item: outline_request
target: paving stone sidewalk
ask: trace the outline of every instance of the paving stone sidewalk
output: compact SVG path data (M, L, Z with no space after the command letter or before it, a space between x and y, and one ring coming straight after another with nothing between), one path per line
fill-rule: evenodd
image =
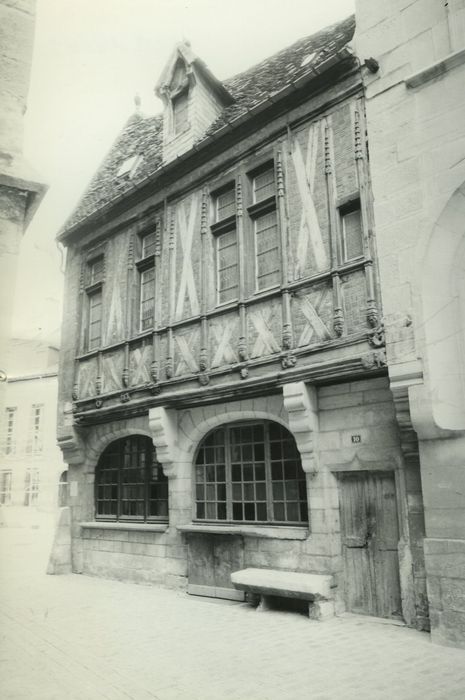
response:
M347 700L463 700L465 696L465 651L431 645L428 634L356 617L345 617L323 622L312 621L295 613L257 612L245 604L209 601L162 589L74 575L54 577L43 574L48 542L41 531L4 530L0 530L0 697L4 700Z

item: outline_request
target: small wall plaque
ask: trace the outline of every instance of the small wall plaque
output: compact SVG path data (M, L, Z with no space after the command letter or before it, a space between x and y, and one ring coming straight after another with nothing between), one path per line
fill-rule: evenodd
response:
M352 435L351 438L351 442L355 444L360 443L361 443L361 435Z

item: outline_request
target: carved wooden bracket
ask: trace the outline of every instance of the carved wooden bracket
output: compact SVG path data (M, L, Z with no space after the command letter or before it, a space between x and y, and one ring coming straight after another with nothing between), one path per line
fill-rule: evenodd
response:
M314 387L308 386L303 382L283 384L283 396L284 406L288 413L289 419L289 426L295 438L297 446L301 455L303 470L308 473L315 473L318 469L317 462L315 458L315 439L318 432L318 424L317 401L316 391Z
M153 443L156 449L158 461L162 464L163 470L167 477L171 477L175 475L176 464L177 460L177 442L178 440L177 413L175 409L168 409L161 406L149 409L149 425L152 437Z

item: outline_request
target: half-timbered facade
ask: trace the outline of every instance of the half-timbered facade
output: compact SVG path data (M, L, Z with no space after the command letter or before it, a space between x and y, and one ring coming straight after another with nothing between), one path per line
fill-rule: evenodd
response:
M156 87L164 108L157 118L133 114L61 235L68 250L59 414L59 443L70 466L69 489L72 518L72 567L77 571L177 586L195 594L237 598L243 595L232 586L230 573L249 567L331 575L333 583L326 611L347 609L424 625L426 618L420 525L417 540L410 536L412 518L418 524L421 493L417 472L404 463L387 375L372 207L361 66L350 47L355 21L351 18L298 42L225 83L218 81L186 44L176 47Z

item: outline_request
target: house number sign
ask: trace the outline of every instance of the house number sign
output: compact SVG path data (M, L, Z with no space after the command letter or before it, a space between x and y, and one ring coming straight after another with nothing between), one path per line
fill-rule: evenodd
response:
M361 435L352 435L351 438L351 442L355 444L360 443L361 443Z

